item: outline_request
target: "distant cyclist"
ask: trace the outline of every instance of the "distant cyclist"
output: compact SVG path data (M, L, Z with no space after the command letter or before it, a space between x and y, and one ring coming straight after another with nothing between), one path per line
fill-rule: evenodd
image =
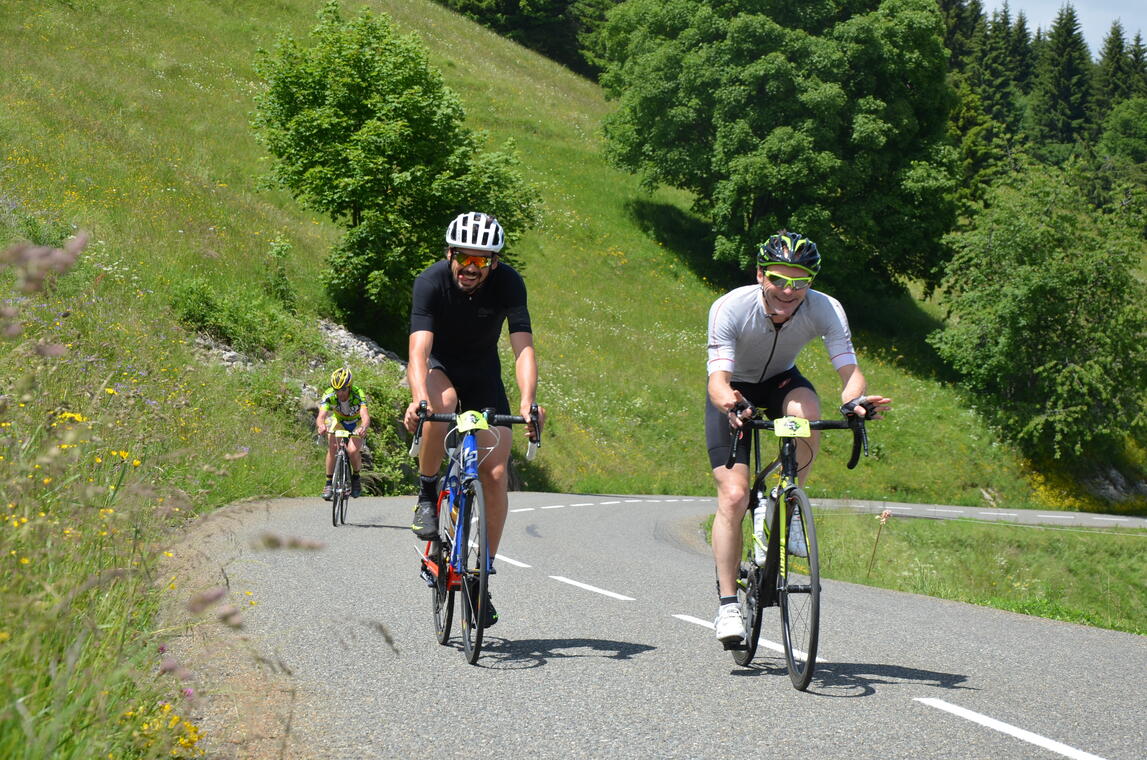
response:
M710 308L708 326L708 402L706 406L706 436L711 466L717 487L717 509L712 530L712 542L718 580L719 608L715 623L716 637L724 643L744 638L744 629L736 598L736 581L742 553L742 521L748 505L750 437L740 443L734 468L725 469L730 447L730 426L740 428L746 402L771 420L785 415L819 420L821 413L819 398L811 382L797 368L794 361L804 345L819 337L823 340L831 362L842 380L842 413L869 417L889 408L890 398L868 395L866 381L858 366L845 313L839 301L810 287L820 270L821 258L815 243L799 234L782 231L760 244L757 257L757 284L740 287L720 297ZM814 431L809 439L797 439L800 483L805 482L819 447L819 433Z
M417 424L419 403L426 400L431 413L492 408L499 414L511 414L502 375L497 343L504 323L508 323L510 345L514 355L520 414L527 418L535 401L538 373L524 281L515 269L498 259L504 244L504 231L496 219L484 213L470 212L457 216L447 227L445 257L418 275L413 288L407 376L413 399L404 416L406 427L413 432ZM511 446L511 428L505 427L479 434L478 444L482 451L479 467L489 526L489 555L495 557L508 511L508 463ZM442 423L427 423L419 456L420 482L412 529L420 539L432 539L437 533L436 501L438 473L444 457L444 437L449 427ZM494 624L498 616L487 599L486 626ZM531 426L526 426L529 437L536 435Z
M362 441L370 424L366 398L360 388L354 385L351 371L346 367L334 370L330 379L331 385L324 393L319 405L316 427L319 435L328 435L328 448L326 456L326 483L322 495L323 499L330 500L332 493L332 478L337 448L337 438L330 434L334 425L340 426L353 434L348 440L347 447L352 469L351 497L361 496L361 485L360 478Z

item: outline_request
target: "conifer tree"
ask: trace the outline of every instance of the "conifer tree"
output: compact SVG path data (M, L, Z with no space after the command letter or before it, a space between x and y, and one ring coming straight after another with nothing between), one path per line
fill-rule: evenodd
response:
M1074 8L1066 3L1060 10L1044 44L1037 66L1037 76L1032 92L1028 131L1038 151L1050 160L1059 163L1069 155L1074 143L1087 135L1092 101L1092 61Z
M1132 92L1137 97L1147 97L1147 46L1144 42L1141 33L1137 32L1129 49L1129 62L1132 79Z
M1016 87L1021 93L1026 94L1030 91L1034 74L1034 58L1032 46L1031 35L1028 29L1026 16L1021 9L1017 14L1010 36L1009 55L1014 66Z
M1101 125L1113 107L1132 96L1133 92L1131 61L1127 52L1123 29L1120 21L1116 20L1112 24L1105 40L1096 71L1095 83L1094 124Z

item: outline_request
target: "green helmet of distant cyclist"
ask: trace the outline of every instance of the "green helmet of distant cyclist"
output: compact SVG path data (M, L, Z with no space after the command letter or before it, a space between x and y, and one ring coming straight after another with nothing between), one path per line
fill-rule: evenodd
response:
M804 270L815 276L819 273L821 258L815 243L798 233L780 231L759 245L757 260L758 266L765 267L775 264L793 266Z
M349 368L343 367L333 371L330 380L332 389L337 390L347 389L351 387L352 381L352 375Z

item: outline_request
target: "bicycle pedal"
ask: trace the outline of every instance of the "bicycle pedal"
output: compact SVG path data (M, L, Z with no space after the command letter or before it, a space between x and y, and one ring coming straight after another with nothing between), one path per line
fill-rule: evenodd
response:
M436 584L434 576L425 565L421 566L419 575L430 588L434 588Z

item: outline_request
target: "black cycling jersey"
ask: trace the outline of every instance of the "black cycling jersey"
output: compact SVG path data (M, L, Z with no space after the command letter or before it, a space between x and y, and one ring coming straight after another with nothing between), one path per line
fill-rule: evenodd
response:
M518 272L503 262L499 262L479 288L471 294L465 294L454 283L449 261L444 259L435 263L418 275L414 283L410 332L429 331L434 334L431 357L446 366L475 365L498 366L497 345L503 322L508 321L510 333L531 332L525 284Z

